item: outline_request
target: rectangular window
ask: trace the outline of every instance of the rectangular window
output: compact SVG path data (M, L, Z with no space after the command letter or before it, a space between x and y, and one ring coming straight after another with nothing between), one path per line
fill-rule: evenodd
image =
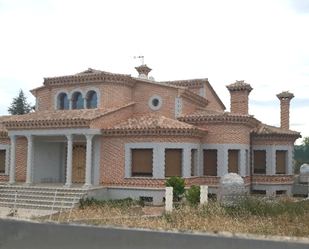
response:
M228 150L228 173L236 173L238 174L239 155L239 150Z
M286 174L286 151L276 151L276 174Z
M131 149L132 157L132 176L135 177L152 177L153 159L153 150L151 149Z
M182 169L181 171L182 165L182 149L166 149L165 152L165 177L178 176L182 176Z
M192 176L196 175L194 174L196 165L197 150L196 149L192 149L191 152L191 176Z
M5 173L5 162L6 154L6 150L0 150L0 173Z
M217 150L205 150L203 151L204 157L204 175L213 176L217 176Z
M255 150L254 153L254 174L266 174L266 151L264 150Z

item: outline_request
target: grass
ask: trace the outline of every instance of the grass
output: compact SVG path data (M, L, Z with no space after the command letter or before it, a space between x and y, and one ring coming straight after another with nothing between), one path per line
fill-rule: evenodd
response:
M143 218L144 210L148 207L143 207L143 203L130 199L114 201L106 201L86 200L81 207L73 211L71 218L73 223L77 222L92 225L106 225L130 227L155 229L174 230L222 231L237 233L246 233L262 235L290 236L305 237L309 237L309 201L294 202L293 198L283 198L270 201L264 198L250 197L242 202L237 206L223 206L213 201L203 206L195 205L178 204L172 213L163 213L163 216ZM65 212L61 214L61 220L66 221L70 212ZM58 216L54 214L53 219L58 221Z

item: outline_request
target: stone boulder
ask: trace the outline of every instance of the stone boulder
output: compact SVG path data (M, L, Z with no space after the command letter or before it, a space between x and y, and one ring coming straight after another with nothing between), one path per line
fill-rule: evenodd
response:
M303 164L302 166L301 164L299 178L299 183L308 183L309 173L309 165L307 164Z
M223 176L222 175L220 182L218 190L217 196L219 203L223 204L224 205L235 205L239 202L245 198L245 192L244 181L241 176L235 173L229 173Z

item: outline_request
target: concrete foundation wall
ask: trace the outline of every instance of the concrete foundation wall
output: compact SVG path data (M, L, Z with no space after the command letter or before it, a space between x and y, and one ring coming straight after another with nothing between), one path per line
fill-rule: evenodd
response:
M292 185L290 184L271 184L273 185L267 184L253 184L252 187L253 190L259 190L266 191L266 195L269 196L275 196L280 194L276 194L277 191L286 191L286 195L292 195ZM285 193L284 194L285 196Z

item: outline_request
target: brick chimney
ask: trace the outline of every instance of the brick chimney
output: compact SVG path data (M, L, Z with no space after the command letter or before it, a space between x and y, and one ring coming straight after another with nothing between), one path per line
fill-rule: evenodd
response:
M285 91L281 93L276 95L280 101L281 113L281 128L288 129L289 129L289 122L290 102L293 97L294 99L294 94L287 91Z
M248 113L248 97L250 93L253 88L243 80L241 81L237 81L234 83L226 86L230 93L230 105L231 113L235 113L247 115Z
M144 74L148 79L148 75L149 73L152 69L150 68L145 64L142 65L138 67L135 67L135 68L138 72L139 73L139 77Z

